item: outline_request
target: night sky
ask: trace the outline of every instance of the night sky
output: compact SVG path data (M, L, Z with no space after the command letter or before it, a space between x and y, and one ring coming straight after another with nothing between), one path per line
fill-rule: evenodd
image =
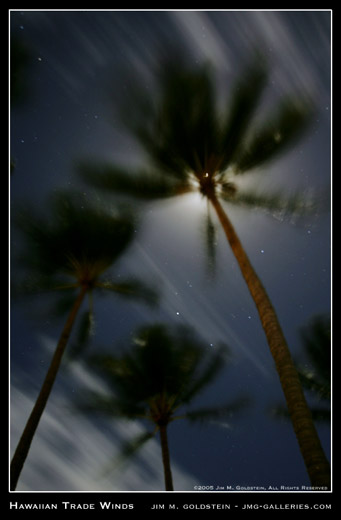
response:
M195 62L209 61L215 69L218 92L226 96L238 73L240 64L256 46L265 50L272 67L265 99L265 108L286 92L298 92L314 100L317 109L310 130L289 152L267 165L266 170L245 176L241 181L268 192L280 189L289 194L296 191L325 201L313 214L296 219L233 205L224 204L241 240L274 305L294 358L302 365L310 365L299 333L315 316L331 314L331 262L330 211L326 209L331 183L330 131L331 115L331 13L327 11L78 11L10 11L10 32L25 47L28 58L23 76L25 96L21 103L13 104L10 119L10 153L14 168L10 178L10 209L14 215L17 205L27 202L45 211L52 194L61 189L77 190L87 197L104 197L79 180L75 164L88 159L138 165L146 158L122 126L116 111L127 72L136 76L142 87L153 90L153 71L160 56L165 56L176 42ZM215 383L204 391L194 405L216 405L244 394L252 398L250 406L224 421L195 425L177 420L168 427L174 484L176 491L194 491L194 486L297 486L310 485L291 425L287 420L274 417L271 410L283 401L281 388L258 316L239 269L222 232L218 230L215 277L208 272L204 236L207 203L196 193L146 204L141 212L135 240L114 271L120 276L132 274L159 288L161 295L159 307L151 310L145 305L111 296L94 298L96 332L90 348L111 348L129 342L137 326L158 321L191 325L211 349L221 341L230 346L231 358ZM159 439L148 442L137 456L115 470L121 441L143 430L141 424L76 413L75 404L85 389L98 388L101 384L81 360L63 364L35 437L16 490L33 491L160 491L164 489ZM43 296L29 300L11 300L11 391L10 396L11 454L15 447L33 405L64 322L53 313L53 296ZM328 458L331 450L330 427L322 422L316 425ZM14 258L20 243L14 230L11 239L11 253Z

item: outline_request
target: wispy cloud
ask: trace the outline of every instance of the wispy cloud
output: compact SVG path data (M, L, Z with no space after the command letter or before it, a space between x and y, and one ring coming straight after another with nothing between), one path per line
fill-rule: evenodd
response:
M64 382L53 391L38 428L20 478L17 491L164 491L160 444L157 439L153 439L146 444L138 455L116 470L122 442L134 437L142 432L142 426L135 422L118 420L106 421L94 421L72 408L69 396L70 386L66 381L66 375L75 387L86 389L100 388L102 384L79 363L73 363L69 368L68 373L61 376ZM13 453L25 422L34 404L34 398L28 396L26 390L15 387L11 389L11 452ZM173 464L174 481L178 490L191 490L196 482L193 476L189 475L179 465ZM47 349L55 342L51 339L45 338Z
M223 39L213 25L207 13L199 11L192 12L174 11L169 13L174 21L177 29L184 39L188 47L196 54L214 63L219 69L228 70L231 64L231 58L229 49Z

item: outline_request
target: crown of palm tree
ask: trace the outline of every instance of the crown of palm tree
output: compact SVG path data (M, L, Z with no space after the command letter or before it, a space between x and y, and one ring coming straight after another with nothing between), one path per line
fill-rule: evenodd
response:
M75 279L75 285L94 284L100 275L121 255L131 242L134 232L134 224L132 218L126 214L107 213L95 205L91 205L76 195L68 193L58 195L52 202L52 219L36 215L32 210L25 211L17 218L17 222L28 243L22 262L30 271L49 276L62 276Z
M141 198L166 197L197 190L209 198L216 194L225 199L250 205L281 206L285 202L279 196L259 197L255 193L241 194L241 199L235 179L237 175L258 167L276 157L297 139L310 121L311 105L293 97L282 100L263 123L255 125L253 119L267 82L268 72L264 61L259 56L246 67L235 85L223 111L218 107L210 68L206 65L191 68L178 57L167 61L159 72L159 90L155 94L135 92L135 105L129 100L132 109L124 105L125 111L124 120L128 128L141 144L151 160L151 165L144 170L132 172L118 166L84 164L79 167L83 178L100 187L128 193Z
M166 424L175 418L174 413L179 407L189 403L205 386L212 382L224 365L223 348L211 351L195 338L193 331L183 327L171 331L164 325L159 324L152 326L144 327L139 330L129 350L120 356L104 355L91 357L88 365L104 376L113 392L113 396L110 400L110 413L131 417L143 417L151 420L155 425Z
M51 216L43 216L31 208L18 211L15 217L15 224L24 240L24 253L13 259L13 263L17 263L20 273L13 283L13 294L40 292L44 290L72 289L83 286L88 290L97 289L117 292L124 296L144 299L151 304L156 302L157 297L155 292L147 287L144 283L134 278L116 282L110 276L108 271L129 247L135 235L136 227L133 217L125 208L107 209L103 206L85 199L81 194L60 192L52 199L50 204Z

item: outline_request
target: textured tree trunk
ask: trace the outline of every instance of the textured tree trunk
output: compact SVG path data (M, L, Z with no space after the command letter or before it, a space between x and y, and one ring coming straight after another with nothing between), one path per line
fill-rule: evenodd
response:
M76 299L67 319L55 351L50 365L39 394L22 434L11 462L11 467L10 486L11 490L15 490L20 474L26 459L36 430L44 410L54 383L59 369L62 357L64 352L74 323L79 309L87 291L87 287L83 287Z
M306 467L312 486L321 486L330 488L330 465L325 455L312 419L311 413L306 401L295 365L293 361L276 314L269 298L261 282L253 268L232 225L216 196L212 195L210 199L222 226L257 308L270 350L273 357L280 380L293 426Z
M166 491L174 491L171 471L169 450L167 434L167 425L161 425L160 428L161 446L162 454L162 458L164 470L165 487Z

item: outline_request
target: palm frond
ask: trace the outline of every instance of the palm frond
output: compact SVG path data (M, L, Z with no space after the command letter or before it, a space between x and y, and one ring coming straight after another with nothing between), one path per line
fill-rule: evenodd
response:
M300 369L298 372L303 387L307 390L311 391L314 395L320 399L324 399L329 400L331 396L331 384L329 378L324 379L320 377L318 372L311 371L307 369Z
M64 289L61 293L55 293L55 303L53 303L49 312L56 316L65 316L71 309L75 299L75 295L74 291Z
M173 56L163 63L160 75L160 84L159 109L157 114L153 115L151 142L155 143L148 151L158 167L184 179L189 171L196 171L204 169L209 157L214 151L218 152L218 131L214 90L209 70L206 65L194 68L188 67L180 57L175 60Z
M143 432L131 440L125 442L120 446L118 454L109 459L105 466L101 471L101 476L106 477L112 473L121 471L123 465L132 457L150 440L154 437L155 433Z
M201 408L196 410L192 410L185 413L182 417L187 419L192 422L200 422L213 421L218 422L232 417L250 404L250 400L244 396L244 398L240 397L234 401L218 407Z
M29 296L35 296L43 294L54 293L61 291L73 292L80 285L75 281L68 283L68 281L59 277L55 277L37 273L28 274L29 266L26 266L24 260L24 255L22 258L22 264L18 263L18 267L23 273L11 281L10 291L13 298ZM67 302L63 310L63 303L60 304L62 314L68 304ZM65 296L65 301L70 302L73 297Z
M314 407L311 411L313 420L316 421L320 422L329 423L330 425L331 419L331 410L329 410L321 408L316 408Z
M322 382L330 386L331 376L331 329L330 316L326 315L320 315L315 317L306 327L301 330L301 338L305 349L314 367L314 371Z
M225 364L224 358L227 352L227 347L224 345L220 345L215 351L211 351L210 354L205 356L205 365L202 367L200 372L196 374L192 374L192 379L189 383L184 391L182 392L181 399L183 403L187 403L197 395L216 378L219 372L224 368Z
M118 193L135 197L136 199L149 200L171 197L175 195L180 195L191 190L190 186L186 182L172 179L160 175L149 171L141 171L133 172L127 169L107 164L87 164L79 164L78 171L82 179L94 186L114 193Z
M93 314L91 310L86 310L82 315L79 320L78 325L77 335L75 339L71 345L68 351L68 359L72 361L73 360L84 354L89 343L90 338L92 334L93 326Z
M263 59L262 61L258 55L248 63L234 87L231 98L228 103L230 108L225 125L222 131L221 144L221 152L224 159L221 166L221 170L225 168L233 162L243 144L250 122L260 100L261 95L264 89L267 77L267 69Z
M209 278L213 278L216 268L216 255L217 235L217 231L212 219L211 215L209 211L209 206L208 210L205 216L205 230L204 228L206 250L208 263L207 263Z
M150 396L148 385L148 380L145 380L142 375L143 369L130 353L128 352L117 358L109 353L103 353L90 356L87 360L87 365L90 370L102 377L108 386L110 392L112 409L121 416L131 418L145 416L147 407L146 395Z
M330 421L331 415L330 407L331 391L331 333L330 316L326 315L319 315L314 317L306 326L301 329L301 339L305 350L311 363L309 368L308 363L303 366L298 365L297 370L303 388L316 403L321 403L325 404L325 408L312 404L310 408L312 415L314 421L321 421L326 422ZM286 409L282 406L278 406L273 409L273 415L281 417L289 417Z
M310 409L313 421L316 422L326 423L330 423L331 419L331 410L326 408L319 408L315 406L311 406ZM271 409L271 415L276 418L287 420L290 421L290 416L288 411L286 407L282 406L278 406Z
M115 395L113 392L109 393L98 392L89 390L83 393L82 399L75 403L75 408L84 413L98 414L112 418L116 418L133 419L145 417L145 409L123 399L119 395Z
M119 416L121 415L119 409L116 405L115 400L111 395L106 395L102 393L92 391L88 391L82 395L82 399L75 404L75 408L80 411L84 413L96 413L106 415L112 418L115 414Z
M152 306L157 305L159 297L157 291L152 289L141 281L136 279L131 279L117 283L116 283L108 279L106 280L96 282L96 287L99 288L117 293L121 296L127 298L131 298L135 300L140 300Z
M224 200L230 203L251 208L264 210L283 220L292 217L302 217L312 215L317 208L317 202L310 197L306 196L302 193L298 193L286 196L282 193L263 193L255 191L249 191L243 190L237 191L231 195L230 190L225 190L223 186L219 196Z
M190 67L181 56L170 54L161 64L157 74L159 82L152 96L147 91L141 100L141 92L136 95L132 94L131 100L136 101L136 111L130 119L134 122L128 122L128 127L146 152L157 170L178 181L185 182L189 171L203 170L209 158L213 155L219 155L219 126L217 122L217 117L214 88L208 66Z
M235 157L233 162L236 169L237 173L242 173L260 166L287 150L288 146L294 144L299 139L301 135L307 128L311 120L312 108L305 103L288 98L281 103L272 119L268 119L262 126L254 131L244 146Z
M151 432L145 431L147 432L143 432L132 439L123 443L120 449L120 460L122 461L133 456L150 440L155 436L155 431Z

